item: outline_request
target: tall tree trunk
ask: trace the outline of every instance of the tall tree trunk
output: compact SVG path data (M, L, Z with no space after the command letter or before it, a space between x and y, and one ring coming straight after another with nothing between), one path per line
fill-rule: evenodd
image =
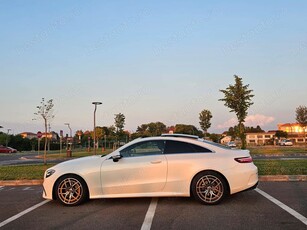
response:
M306 151L307 151L307 147L306 136L306 127L305 125L303 132L304 138L303 138Z
M44 165L48 164L47 163L46 161L47 147L47 121L45 118L45 138L44 153Z
M246 140L245 131L244 124L241 122L239 122L239 127L240 137L242 144L241 149L246 149Z

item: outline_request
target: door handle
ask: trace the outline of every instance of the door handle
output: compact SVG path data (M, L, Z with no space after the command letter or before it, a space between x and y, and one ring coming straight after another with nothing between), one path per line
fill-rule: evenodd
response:
M158 164L162 162L161 160L157 160L155 161L151 161L151 164Z

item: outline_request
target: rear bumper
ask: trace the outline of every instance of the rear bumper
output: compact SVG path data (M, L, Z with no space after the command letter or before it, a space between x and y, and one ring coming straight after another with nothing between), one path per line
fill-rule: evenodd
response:
M256 166L252 163L248 163L248 164L241 165L237 168L232 170L231 172L232 172L229 178L230 192L230 194L233 194L239 192L245 191L257 187L258 181L258 170Z
M259 183L257 180L257 183L253 186L242 191L241 192L249 191L252 190L256 189Z

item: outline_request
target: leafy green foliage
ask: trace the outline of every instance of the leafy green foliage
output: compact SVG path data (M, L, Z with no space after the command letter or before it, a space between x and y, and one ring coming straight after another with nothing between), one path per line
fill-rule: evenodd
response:
M235 80L235 84L234 85L230 85L224 90L220 90L220 92L224 93L224 98L218 100L224 102L224 105L230 109L230 112L234 112L236 115L238 120L239 134L240 139L241 137L242 143L242 149L246 149L246 140L244 127L245 117L246 119L248 113L247 112L248 108L254 103L250 99L255 96L252 94L253 90L248 89L250 85L243 85L242 78L241 78L236 75L234 75Z
M6 143L7 138L9 138L9 135L1 132L0 135L0 145L5 145Z
M154 136L160 136L161 134L166 132L166 126L164 123L160 122L150 122L152 123L144 124L143 124L137 127L136 134L135 136L134 134L134 139L135 137Z
M249 90L249 85L243 85L242 78L241 78L236 75L234 75L235 79L235 83L234 85L230 85L224 90L220 90L220 92L224 93L224 98L218 100L223 101L224 101L224 105L229 108L230 108L230 112L235 112L236 115L238 119L239 123L243 123L248 114L247 111L250 106L254 104L251 100L251 98L255 96L251 94L254 90Z
M307 125L307 107L305 106L299 106L296 110L296 121L300 124L303 129L304 137L304 141L306 144L306 134L305 136Z
M125 118L124 114L120 113L116 114L115 115L115 125L117 133L122 133L123 131L123 130L125 123Z
M178 133L191 135L202 136L202 132L195 127L196 126L190 125L180 124L176 124L175 127L175 133Z
M299 106L296 110L296 120L302 127L306 127L307 125L307 107L305 106Z
M200 119L199 123L201 127L204 132L204 136L206 137L207 130L211 127L211 121L212 115L210 111L205 109L204 110L200 112L199 117L199 121Z
M211 133L210 135L209 133L209 138L214 142L219 143L222 136L223 135L219 134Z
M275 137L277 137L279 139L283 137L286 138L288 137L288 133L280 130L278 130L277 132L276 130Z

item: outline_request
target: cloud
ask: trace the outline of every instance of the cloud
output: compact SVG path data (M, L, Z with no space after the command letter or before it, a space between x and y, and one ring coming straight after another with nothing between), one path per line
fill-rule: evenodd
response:
M260 114L257 114L253 115L249 115L245 120L245 126L254 126L254 127L258 125L260 126L264 126L268 124L273 122L275 119L275 118L271 116L267 116ZM235 118L231 118L231 119L227 121L222 124L220 124L216 127L219 129L227 129L230 127L232 127L238 124L237 119Z
M257 114L255 115L246 116L248 117L245 119L245 125L248 126L255 126L259 125L260 126L264 126L268 124L273 122L275 119L275 118L271 116L267 116L260 114Z
M231 119L227 121L222 124L220 124L216 127L219 129L223 129L227 128L228 129L230 127L232 127L237 124L237 119L235 118L231 118Z

